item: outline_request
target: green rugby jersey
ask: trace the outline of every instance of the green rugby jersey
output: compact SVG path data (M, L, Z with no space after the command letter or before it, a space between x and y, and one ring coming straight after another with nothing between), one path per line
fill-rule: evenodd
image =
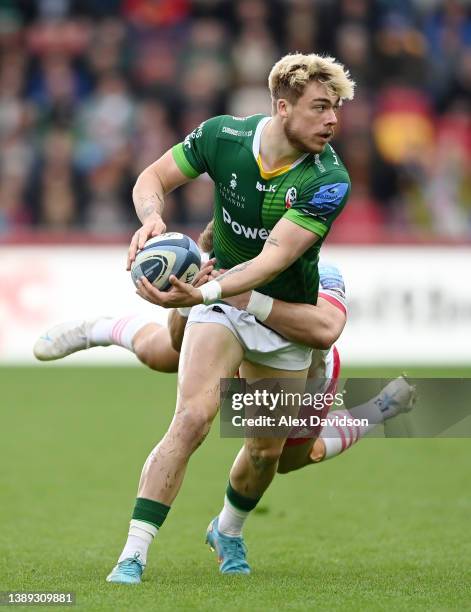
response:
M271 118L263 115L241 118L223 115L207 120L172 149L174 158L181 171L191 179L206 171L215 183L214 233L214 253L219 267L228 269L253 258L260 253L272 228L283 217L316 234L320 239L287 269L270 282L256 289L269 296L291 302L316 303L319 279L317 267L320 247L332 224L346 203L350 190L350 181L347 171L332 147L328 143L321 154L304 154L293 164L268 173L262 169L259 153L261 132Z

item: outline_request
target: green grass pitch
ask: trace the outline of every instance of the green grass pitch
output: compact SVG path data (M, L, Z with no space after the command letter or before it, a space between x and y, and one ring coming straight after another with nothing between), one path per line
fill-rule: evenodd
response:
M471 446L470 439L368 439L334 460L287 475L278 476L244 530L254 573L248 577L225 577L218 574L216 559L203 543L207 523L220 510L230 466L240 441L219 438L218 423L191 461L184 485L165 525L152 547L144 583L136 587L109 585L104 580L121 550L134 500L138 476L146 454L163 433L171 417L175 396L175 377L153 373L142 368L0 368L1 405L0 530L0 590L75 591L79 610L355 610L471 610L469 520L471 513L469 469Z

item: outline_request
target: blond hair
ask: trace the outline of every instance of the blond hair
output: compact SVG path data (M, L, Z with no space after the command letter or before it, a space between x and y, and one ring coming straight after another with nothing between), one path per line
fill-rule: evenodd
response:
M268 82L273 104L280 98L284 98L294 104L303 95L305 88L309 82L316 81L325 85L330 94L339 97L341 101L345 99L351 100L354 95L355 84L346 68L332 57L313 54L305 54L298 53L285 55L273 66L268 78Z

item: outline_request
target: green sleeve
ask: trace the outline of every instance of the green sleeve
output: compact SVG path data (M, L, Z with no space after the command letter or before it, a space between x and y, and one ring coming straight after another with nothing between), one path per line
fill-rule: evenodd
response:
M172 148L172 153L175 161L182 173L189 178L195 178L199 175L206 172L210 174L215 160L217 147L216 144L216 139L223 116L220 116L209 119L201 124L187 136L183 141Z
M285 218L316 234L321 238L325 237L329 231L334 221L343 209L349 197L351 185L348 173L343 170L335 170L313 180L304 186L293 205L285 214Z
M319 237L324 238L328 231L324 224L313 219L308 216L300 211L292 208L286 213L283 217L302 227L318 235Z
M200 172L196 171L193 167L188 161L185 155L182 143L178 143L172 147L172 151L173 157L177 165L184 175L191 179L195 178L199 176Z

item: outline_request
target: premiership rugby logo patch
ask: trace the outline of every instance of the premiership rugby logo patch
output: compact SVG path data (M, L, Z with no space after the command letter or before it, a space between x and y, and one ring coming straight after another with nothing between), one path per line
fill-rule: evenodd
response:
M335 183L333 184L325 185L315 192L312 198L308 203L316 209L318 213L324 213L324 214L332 212L340 205L347 192L349 187L348 183Z
M288 189L285 196L285 208L287 209L291 208L296 201L297 197L297 191L295 187L293 186Z

